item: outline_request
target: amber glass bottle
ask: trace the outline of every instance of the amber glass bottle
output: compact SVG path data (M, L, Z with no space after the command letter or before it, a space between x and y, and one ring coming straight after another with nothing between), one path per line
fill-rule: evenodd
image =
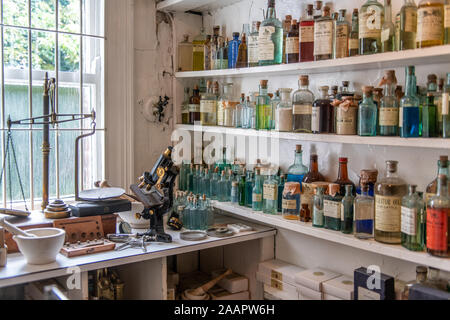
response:
M285 40L286 46L286 63L295 63L299 62L299 31L297 21L296 19L292 20L290 30L286 37L286 42Z
M239 68L244 68L248 67L247 42L246 38L246 34L244 33L242 36L241 42L238 49L238 54L236 67Z
M310 164L308 173L304 177L302 182L302 186L301 205L308 205L309 210L313 210L314 187L315 186L311 183L321 181L325 181L324 176L319 172L318 165L318 155L313 153L310 157Z
M346 191L345 186L348 185L352 185L352 192L355 197L356 193L356 188L354 183L349 179L348 174L348 158L342 157L340 158L339 159L339 166L338 177L336 181L333 183L341 185L340 186L340 190L339 195L343 197L344 196L345 196Z
M199 121L200 121L200 100L199 87L196 85L193 90L193 94L190 98L189 103L189 124L194 124L194 122Z
M442 0L421 0L418 7L417 17L418 21L417 26L417 33L416 37L417 43L417 48L422 48L444 44L444 5Z

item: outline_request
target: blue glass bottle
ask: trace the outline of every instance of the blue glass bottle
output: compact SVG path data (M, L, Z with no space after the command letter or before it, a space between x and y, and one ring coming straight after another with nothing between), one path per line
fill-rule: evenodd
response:
M241 42L239 39L239 33L234 31L233 35L233 39L229 42L228 49L228 68L231 69L236 68L236 66L238 55L239 46Z
M263 207L263 182L262 177L260 174L260 169L256 169L255 172L255 181L252 193L252 210L255 211L262 211Z
M358 195L355 200L354 209L355 218L354 221L354 234L356 238L362 239L366 239L373 238L374 234L374 214L375 208L374 201L374 197L369 195L369 187L367 183L363 183L361 191L361 195Z
M231 194L230 201L233 203L239 203L239 183L237 181L233 181L232 183Z
M400 116L401 136L405 138L415 137L419 137L420 115L420 108L419 110L420 101L417 96L417 92L415 72L415 66L410 66L406 68L406 83L405 96L401 99L400 106Z
M247 177L245 183L245 206L249 208L252 208L252 197L254 184L253 173L250 171L247 172Z
M373 99L373 86L364 86L363 91L364 97L362 102L360 103L358 111L358 136L376 136L377 130L378 109Z
M297 145L296 147L294 164L290 167L289 166L287 180L289 182L298 182L301 186L304 176L308 173L308 169L307 167L303 165L302 158L302 147L301 145Z

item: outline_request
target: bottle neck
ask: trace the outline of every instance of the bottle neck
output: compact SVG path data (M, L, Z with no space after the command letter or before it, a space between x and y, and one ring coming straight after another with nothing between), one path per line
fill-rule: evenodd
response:
M302 156L303 153L301 152L296 152L295 155L294 165L301 166L303 165Z
M450 73L448 73L447 76L447 86L450 86Z
M358 32L359 30L359 17L357 15L353 15L352 20L352 32Z
M321 90L321 97L323 100L327 100L328 98L328 91L323 90L322 92Z
M276 11L274 7L268 7L267 17L265 18L270 19L276 19Z
M445 166L440 162L442 161L438 161L438 176L441 175L446 175L448 178L449 174L448 163L447 166Z
M392 10L391 1L389 0L385 0L385 21L388 22L392 22Z
M440 179L438 178L437 192L437 196L443 196L447 197L448 195L448 186L447 179L445 179L445 183Z
M386 173L386 178L398 178L398 174L397 171L392 171L388 169Z
M289 102L290 98L290 92L282 92L281 95L281 100L284 102Z
M364 94L363 101L363 103L373 103L373 95L371 94Z
M395 96L395 90L396 86L395 84L387 83L384 87L384 95L385 97L390 96L388 97Z
M361 189L361 195L366 197L369 196L369 189L367 188L365 189Z
M408 75L406 80L406 84L405 95L408 96L416 96L417 92L417 90L416 77L413 75Z
M267 96L268 92L268 91L267 87L260 86L260 88L259 92L260 96Z
M315 161L311 160L310 162L310 166L309 171L312 173L318 173L318 161L314 160Z
M347 163L340 163L339 166L338 181L348 181L348 170Z
M305 91L309 89L309 86L307 85L302 85L300 82L299 84L299 88L300 90L304 90Z

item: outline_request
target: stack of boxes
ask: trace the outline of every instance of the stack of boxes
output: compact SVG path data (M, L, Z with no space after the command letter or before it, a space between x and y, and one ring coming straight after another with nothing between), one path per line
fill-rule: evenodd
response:
M248 278L245 277L236 273L232 273L224 278L213 287L209 292L213 300L250 300L249 283ZM212 279L216 278L222 274L226 272L226 270L218 270L212 272Z

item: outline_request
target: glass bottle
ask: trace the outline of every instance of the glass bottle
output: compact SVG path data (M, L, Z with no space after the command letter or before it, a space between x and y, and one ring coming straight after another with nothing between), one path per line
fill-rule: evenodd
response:
M341 229L340 227L341 232L345 234L349 234L353 233L353 229L354 207L354 200L355 198L352 193L353 193L353 186L351 185L347 185L345 186L346 192L344 198L342 199L341 206Z
M327 86L320 87L321 97L315 101L312 108L311 123L311 129L312 133L332 133L334 128L334 109L328 96L329 87Z
M323 175L319 172L318 165L318 154L310 154L310 163L309 170L303 178L301 186L302 189L301 204L306 204L311 211L313 210L313 201L315 185L312 183L317 182L321 182L325 181Z
M200 106L200 121L202 125L206 125L211 126L217 125L217 96L213 92L213 85L212 81L208 80L207 83L207 92L201 95Z
M275 130L276 120L276 118L275 120L277 106L281 103L281 98L280 89L278 90L276 90L275 94L271 99L270 101L271 105L271 109L272 113L270 117L270 130Z
M219 39L220 43L219 55L220 59L220 69L228 69L228 55L229 41L227 37L224 41L224 39Z
M400 31L399 50L403 50L416 49L417 22L417 7L414 0L404 0L404 4L401 9L400 16Z
M309 172L307 167L303 165L302 158L302 146L300 145L296 145L295 157L294 164L288 168L287 182L297 182L301 184L305 175Z
M360 179L359 186L357 189L357 194L361 194L361 189L363 184L368 184L369 188L369 192L368 190L370 196L374 196L374 190L378 177L378 170L366 169L360 171Z
M203 71L204 69L204 59L205 45L207 38L206 34L204 32L204 28L201 28L201 33L194 38L192 43L193 47L193 71Z
M248 124L250 129L256 129L256 102L258 94L257 92L256 94L252 100L248 96L246 103L248 107L247 110L249 111L248 115L248 119L249 123Z
M182 104L181 115L181 123L184 124L189 124L189 107L190 93L190 89L188 88L184 88L184 99Z
M211 63L212 45L212 37L211 35L207 35L206 41L204 47L204 70L211 70Z
M233 85L232 83L227 83L223 85L223 93L220 98L218 103L217 112L217 125L220 126L225 126L225 117L226 109L228 108L231 101L231 97Z
M342 87L340 88L340 92L338 93L337 98L339 100L343 100L343 98L348 97L352 97L352 98L356 95L352 92L350 92L349 88L350 82L348 81L342 81Z
M193 95L190 97L189 102L189 124L195 124L195 122L200 121L200 100L199 89L197 85L195 85L193 91Z
M400 47L400 41L401 31L400 33L401 25L401 14L399 11L395 17L395 51L397 51L401 50Z
M437 177L442 174L446 175L448 177L448 181L450 181L450 176L449 165L448 156L444 155L439 157L438 164L438 170ZM437 194L437 190L438 180L436 177L432 182L428 184L426 190L425 199L426 205L429 201L429 200Z
M397 82L394 70L389 70L385 72L385 75L380 84L380 85L384 85L384 96L381 100L379 111L379 134L382 136L398 136L399 109L398 101L395 95L395 90Z
M378 110L377 106L374 101L372 93L374 88L371 86L364 86L363 89L364 96L363 101L359 104L358 121L358 136L376 136L377 132L377 114Z
M178 71L180 72L191 71L193 70L193 45L189 40L189 35L185 34L184 36L183 34L183 41L178 44L178 49L177 53L178 59Z
M303 204L301 205L300 216L300 221L301 221L306 223L311 221L311 212L307 204Z
M417 92L415 72L415 66L410 66L406 68L406 87L405 96L401 99L400 106L400 110L399 125L401 128L401 136L406 138L413 137L419 137L419 126L420 122L419 107L420 101L417 96Z
M447 175L443 174L438 175L437 194L428 201L427 208L427 216L426 221L427 225L426 238L427 252L432 255L442 257L449 257L450 240L449 236L450 230L450 225L448 222L450 219L450 199L448 193L448 184Z
M229 42L228 49L228 68L231 69L236 68L238 56L239 47L241 42L239 39L239 33L237 32L233 32L233 39Z
M284 191L285 182L286 178L285 175L280 175L280 176L278 184L278 213L281 213L282 211L283 189Z
M228 191L228 182L226 176L226 170L223 170L221 174L221 178L218 182L218 201L223 202L227 202L229 198Z
M333 58L333 43L334 25L334 21L330 15L330 8L326 5L323 10L323 16L315 20L314 27L314 60L317 61L331 59Z
M300 184L297 182L286 182L284 189L282 193L282 214L284 219L291 220L299 220L300 208L300 195L301 193L300 188Z
M445 138L450 138L450 117L449 113L450 105L450 101L449 97L450 93L450 73L447 73L447 83L444 89L444 92L442 96L442 137Z
M282 21L283 33L283 52L282 63L285 64L286 62L286 40L291 28L292 16L290 15L286 15L285 18L286 19Z
M219 190L219 168L216 167L214 170L211 181L210 182L210 198L213 200L218 200Z
M392 244L401 244L401 209L402 199L407 193L407 187L404 181L398 177L397 170L398 161L386 161L386 176L378 182L375 187L375 240L385 243Z
M427 275L428 270L426 266L417 266L416 269L416 279L407 283L406 284L404 289L402 293L402 297L401 300L409 300L409 293L410 289L413 285L418 284L426 285Z
M210 56L211 62L211 70L215 70L220 69L220 40L220 26L214 26L213 31L213 35L211 45L211 58Z
M292 89L285 88L280 89L281 93L281 102L277 106L275 112L275 130L283 132L287 132L292 131L293 115L293 107L291 99L291 95Z
M227 182L227 194L228 200L226 201L231 201L231 197L232 185L234 181L235 183L235 176L232 169L229 169L226 174Z
M384 10L383 6L376 0L367 0L365 4L361 8L359 16L359 38L360 42L359 49L359 54L362 55L373 54L382 52L381 37L381 33L384 22Z
M314 227L323 228L324 226L324 188L322 187L317 187L315 190L313 210L312 219L312 224Z
M276 18L275 4L275 0L268 0L268 7L264 21L260 25L258 42L259 60L259 65L266 65L281 64L283 59L283 30L281 22Z
M313 5L308 5L306 11L306 16L300 20L299 27L299 62L303 62L314 61L314 28Z
M313 16L314 20L318 18L322 17L323 13L322 9L323 7L323 1L315 1L314 4L314 12Z
M349 55L350 57L357 56L359 53L359 10L355 8L352 15L352 27L351 31L349 35Z
M401 243L403 247L413 251L423 251L424 247L424 232L423 228L424 224L424 209L425 205L422 199L416 191L417 185L408 185L409 194L402 199L401 216Z
M293 125L293 131L295 132L312 133L312 112L314 100L315 100L314 95L308 88L309 84L309 78L306 74L299 77L299 89L293 93L293 107L292 111Z
M349 35L351 30L351 26L349 22L348 23L345 17L346 15L346 10L344 9L339 10L339 14L334 31L333 42L334 40L334 51L333 58L335 59L347 57L349 56Z
M417 37L416 35L417 48L422 48L444 44L444 5L442 0L421 0L419 3L417 15Z
M437 111L437 107L434 102L434 95L431 91L427 95L427 102L422 108L422 127L423 125L422 133L422 137L438 137Z
M239 193L239 197L238 201L240 206L244 206L246 205L245 192L246 173L246 169L244 167L244 170L240 178L238 187Z
M242 39L238 49L237 63L236 66L238 68L247 68L248 66L248 51L246 34L244 33L241 38Z
M361 188L361 194L355 198L354 207L354 211L355 215L354 220L354 234L356 238L363 239L369 239L374 237L374 209L375 211L374 198L369 195L369 185L366 183L364 183Z
M299 61L299 27L297 23L297 20L292 20L292 21L290 30L286 37L286 63L298 63Z
M444 26L445 30L444 35L444 44L450 44L450 0L445 0L444 10L445 14L444 21Z
M239 203L239 182L235 181L233 181L232 184L230 200L231 203Z
M385 18L384 24L382 25L381 38L382 52L391 52L395 50L395 26L392 20L392 7L391 0L384 0Z
M258 46L259 30L261 22L259 21L253 21L252 24L252 28L251 33L248 38L248 45L247 43L248 51L248 63L249 67L255 67L259 65L259 55Z
M324 228L337 231L340 231L341 227L341 202L343 197L340 193L340 186L334 183L329 185L328 194L324 198Z
M267 90L268 86L268 80L260 80L260 89L259 94L257 98L256 111L256 129L261 130L270 130L271 126L272 105L271 105Z
M264 180L263 189L263 211L264 213L269 214L276 215L278 211L278 182L273 175L269 175L265 181Z
M194 188L194 183L193 181L195 168L194 170L194 164L191 163L187 174L187 178L186 185L187 191L192 192L193 192Z
M343 197L343 195L344 197L346 192L345 187L347 185L352 185L353 195L356 195L356 187L354 183L349 179L348 174L348 158L343 157L339 157L339 164L338 177L336 181L333 183L340 185L340 188L339 195Z
M249 208L252 208L253 196L252 197L254 185L253 173L250 171L247 172L247 177L245 183L245 199L246 203L245 206Z
M336 118L335 126L337 135L356 135L357 131L358 107L353 96L341 96L336 103L340 104L335 108Z
M255 181L254 186L252 192L252 210L255 211L262 211L263 209L263 184L262 177L260 174L260 169L256 169L255 172Z
M246 94L242 93L240 102L236 107L234 110L233 115L233 126L236 128L241 128L242 126L242 119L243 113L245 110L245 95Z

